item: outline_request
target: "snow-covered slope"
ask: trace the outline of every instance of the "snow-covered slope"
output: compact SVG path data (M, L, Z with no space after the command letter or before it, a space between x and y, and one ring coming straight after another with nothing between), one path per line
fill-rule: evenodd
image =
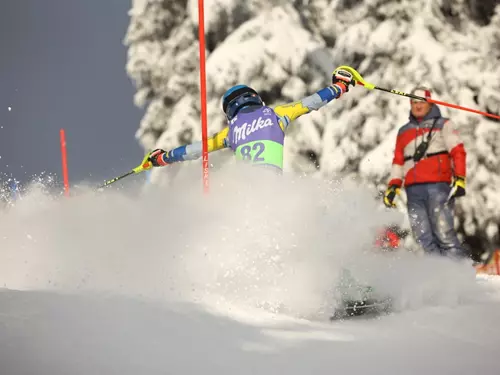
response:
M334 67L344 63L357 68L368 81L382 86L407 91L421 83L431 86L438 99L500 114L500 8L495 1L404 0L400 1L376 0L355 1L339 0L280 1L246 0L206 0L209 134L219 130L225 124L220 108L220 97L229 86L239 83L249 84L261 93L267 104L275 104L298 99L328 84ZM127 71L137 86L136 104L149 106L136 135L146 150L155 147L171 148L201 137L198 84L197 1L135 0L131 12L131 22L125 41L129 48ZM389 173L396 130L407 120L409 107L408 99L385 93L369 91L359 87L321 111L299 119L287 135L286 154L286 170L318 174L325 177L357 175L369 189L383 189ZM500 220L499 165L500 123L477 115L441 107L445 115L450 116L460 127L468 153L468 195L459 204L462 232L470 236L477 235L489 241L498 241L498 224ZM178 167L171 170L155 171L155 178L172 176L182 168ZM217 165L228 159L227 153L213 158Z
M485 301L480 305L471 305L456 309L449 308L431 309L372 320L337 323L312 322L253 311L227 316L196 305L172 303L168 304L134 298L109 297L89 295L62 295L52 292L30 292L0 291L0 368L3 373L11 375L75 375L102 374L115 375L156 374L205 374L209 375L242 374L315 374L348 373L353 375L376 374L398 374L419 375L424 373L447 374L496 374L498 370L497 348L500 343L500 330L497 323L498 301Z
M168 190L152 188L147 194L111 189L99 194L83 188L70 199L52 195L37 187L0 214L0 284L4 289L0 290L0 375L168 374L330 374L334 373L369 374L496 374L498 369L500 284L492 280L476 280L472 267L443 258L421 257L407 252L379 254L370 251L376 228L395 218L379 211L366 191L347 186L321 183L311 179L269 178L261 183L245 184L245 173L223 168L214 176L210 199L200 194L198 184L190 185L199 178L198 170L179 177L182 183ZM377 320L329 322L328 318L337 302L333 291L341 268L348 267L359 279L395 297L396 313Z

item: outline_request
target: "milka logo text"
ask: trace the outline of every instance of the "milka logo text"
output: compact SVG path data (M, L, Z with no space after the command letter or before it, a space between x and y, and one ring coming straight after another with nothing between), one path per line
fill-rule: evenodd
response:
M247 136L249 136L256 131L263 128L273 125L273 121L267 117L264 121L262 117L258 117L260 118L253 120L252 124L245 123L240 126L234 126L233 131L233 143L236 143L242 140L245 140Z

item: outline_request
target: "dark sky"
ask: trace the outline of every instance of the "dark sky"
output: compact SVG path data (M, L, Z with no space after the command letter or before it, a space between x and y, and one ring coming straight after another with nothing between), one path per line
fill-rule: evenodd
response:
M0 178L4 179L6 174L26 183L34 175L42 172L55 173L61 178L61 159L59 141L59 128L66 129L70 183L74 184L83 180L95 182L114 177L123 173L140 163L143 153L134 136L143 112L133 104L134 87L125 70L127 49L122 42L129 23L128 11L131 5L131 0L2 0L0 15Z

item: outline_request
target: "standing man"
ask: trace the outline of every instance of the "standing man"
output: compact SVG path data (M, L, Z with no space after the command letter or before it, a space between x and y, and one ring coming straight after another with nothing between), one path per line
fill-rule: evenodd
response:
M423 101L411 99L409 122L399 129L397 137L390 179L383 201L387 207L394 207L394 198L403 184L406 190L409 219L414 238L421 247L428 253L456 256L467 256L454 228L454 199L465 195L466 171L466 152L456 126L448 119L443 117L437 105ZM423 86L413 89L412 94L427 98L431 98L431 91Z

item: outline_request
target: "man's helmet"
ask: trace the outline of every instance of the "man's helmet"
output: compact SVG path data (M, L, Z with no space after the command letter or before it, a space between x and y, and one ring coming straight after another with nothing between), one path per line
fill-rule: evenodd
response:
M263 106L264 104L261 98L256 91L249 87L245 85L236 85L231 88L223 95L222 102L222 107L225 114L228 120L231 120L241 109L250 105L254 105Z

